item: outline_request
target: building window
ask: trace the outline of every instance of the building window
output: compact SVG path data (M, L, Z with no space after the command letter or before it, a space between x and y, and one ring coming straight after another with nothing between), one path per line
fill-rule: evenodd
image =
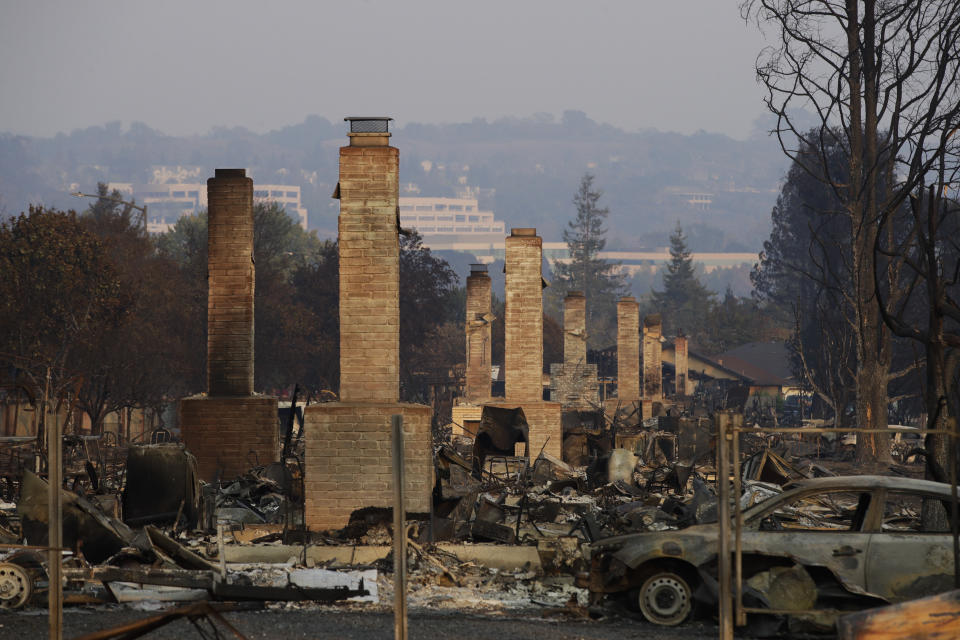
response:
M446 205L442 204L437 204L433 206L436 211L443 211L446 209Z
M418 220L422 222L434 222L435 220L435 216L430 215L432 216L420 216L419 215Z
M175 191L170 195L174 198L182 198L186 197L186 195L185 191Z
M453 231L453 227L437 227L437 231L442 233L445 232L452 233Z
M450 205L449 208L450 211L461 211L463 210L463 206L461 205Z
M254 192L254 196L260 198L267 198L269 194L268 191L264 190L255 190Z
M433 206L431 205L419 205L414 209L417 211L433 211Z
M475 223L481 222L480 221L480 216L472 215L468 217L468 222Z
M427 227L418 227L418 232L419 230L422 234L423 233L435 232L436 228L437 227L431 226Z
M456 222L464 222L466 221L466 217L463 215L456 215Z
M298 197L298 193L295 191L287 191L286 193L286 197L288 198L295 199Z
M437 220L443 222L452 222L453 220L453 216L445 215L447 216L437 216Z
M468 233L472 231L472 227L468 226L463 226L465 227L456 227L456 232L459 233Z
M283 197L283 192L279 190L271 190L269 195L273 198L279 198Z
M198 193L197 191L188 191L187 193L188 197L193 198L197 198L199 194Z
M465 211L467 212L471 212L473 211L473 207L472 205L468 205L465 207Z
M414 207L411 205L401 205L400 208L401 211L413 211Z

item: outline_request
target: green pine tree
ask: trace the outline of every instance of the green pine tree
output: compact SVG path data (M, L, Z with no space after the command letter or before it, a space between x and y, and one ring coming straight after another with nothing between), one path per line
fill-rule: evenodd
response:
M576 214L562 234L568 248L569 260L565 262L554 261L552 265L554 280L547 292L547 308L556 315L560 315L564 298L569 291L582 291L586 298L588 348L599 348L614 344L616 340L616 300L625 293L626 287L620 263L599 258L599 253L604 249L606 230L604 223L610 211L598 203L603 193L593 187L594 175L585 174L573 199Z
M694 344L703 343L707 333L708 322L714 303L714 295L699 280L696 274L691 254L687 247L686 240L679 222L670 238L671 245L670 250L671 259L666 265L663 291L652 291L652 307L649 312L662 314L665 336L674 335L681 331L688 335Z

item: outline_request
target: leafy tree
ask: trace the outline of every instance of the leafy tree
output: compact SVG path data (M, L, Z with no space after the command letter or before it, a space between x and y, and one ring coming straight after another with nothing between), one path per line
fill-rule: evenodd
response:
M401 396L410 400L426 400L428 396L427 379L439 371L463 360L464 349L456 350L455 359L441 358L429 358L431 352L439 348L438 342L443 340L443 332L439 330L444 324L455 321L459 313L457 306L460 298L457 292L457 275L447 262L433 255L430 250L422 245L422 236L414 231L400 237L400 354Z
M577 217L570 221L562 234L568 248L569 258L566 262L555 261L552 266L555 278L550 288L546 292L547 307L555 316L559 316L564 298L569 291L582 291L586 298L586 320L588 347L593 348L607 346L616 340L616 301L626 291L626 284L619 263L600 258L599 254L606 245L606 230L604 226L609 210L598 203L603 193L593 187L594 176L588 173L583 176L573 199Z
M850 325L855 313L844 292L850 290L850 221L834 191L823 179L823 170L812 172L801 163L792 163L771 214L772 224L771 233L751 274L755 296L767 312L792 328L788 345L795 374L832 412L838 424L849 418L844 408L854 399L857 356ZM829 164L829 173L840 176L843 172L844 154L840 145L829 145L822 150L821 162ZM804 154L816 154L816 150L808 147Z
M706 340L706 330L714 298L713 293L707 290L697 278L691 254L687 247L686 240L679 222L670 238L671 245L670 250L671 259L666 265L663 291L653 291L651 303L646 311L662 314L664 335L673 335L680 331L689 335L693 344L698 346Z
M323 351L324 339L319 333L320 327L328 326L305 301L308 289L307 273L327 271L323 266L330 258L330 247L319 241L315 235L304 231L277 203L257 203L254 207L254 258L256 266L254 335L255 345L255 385L257 389L274 390L289 387L298 382L312 389L329 388L329 379L308 377L310 359ZM179 265L187 284L191 308L189 312L194 328L189 335L196 348L191 362L193 387L196 392L205 388L207 295L207 241L208 219L205 211L197 215L181 217L174 228L158 240L160 250ZM318 282L329 283L330 277Z
M125 307L120 280L99 239L84 228L73 211L65 212L31 207L29 212L0 225L0 321L0 357L16 369L33 389L36 397L41 395L50 375L49 398L63 402L82 379L76 368L75 353L84 349L106 328L115 326Z

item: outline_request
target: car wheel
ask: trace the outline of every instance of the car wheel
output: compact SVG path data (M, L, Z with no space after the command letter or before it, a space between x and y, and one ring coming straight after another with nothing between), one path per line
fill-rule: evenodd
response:
M692 606L691 590L687 583L680 575L670 572L658 572L647 578L642 585L637 593L637 603L641 612L647 620L653 623L666 626L672 626L680 624L689 616Z

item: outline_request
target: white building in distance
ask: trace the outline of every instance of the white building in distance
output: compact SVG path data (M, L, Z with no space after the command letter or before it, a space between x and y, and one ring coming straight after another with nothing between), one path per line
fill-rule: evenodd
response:
M461 246L492 245L503 245L505 234L505 222L495 220L493 211L480 211L477 198L417 197L399 197L400 224L403 228L416 229L423 237L424 245L435 250L461 250Z
M205 183L142 184L128 183L109 183L108 188L111 192L116 189L125 197L135 198L137 203L147 205L148 214L147 229L149 233L164 233L173 228L179 218L185 215L193 215L207 208L207 191ZM307 210L301 205L301 191L299 186L264 184L254 183L254 203L276 202L305 230L307 229Z

